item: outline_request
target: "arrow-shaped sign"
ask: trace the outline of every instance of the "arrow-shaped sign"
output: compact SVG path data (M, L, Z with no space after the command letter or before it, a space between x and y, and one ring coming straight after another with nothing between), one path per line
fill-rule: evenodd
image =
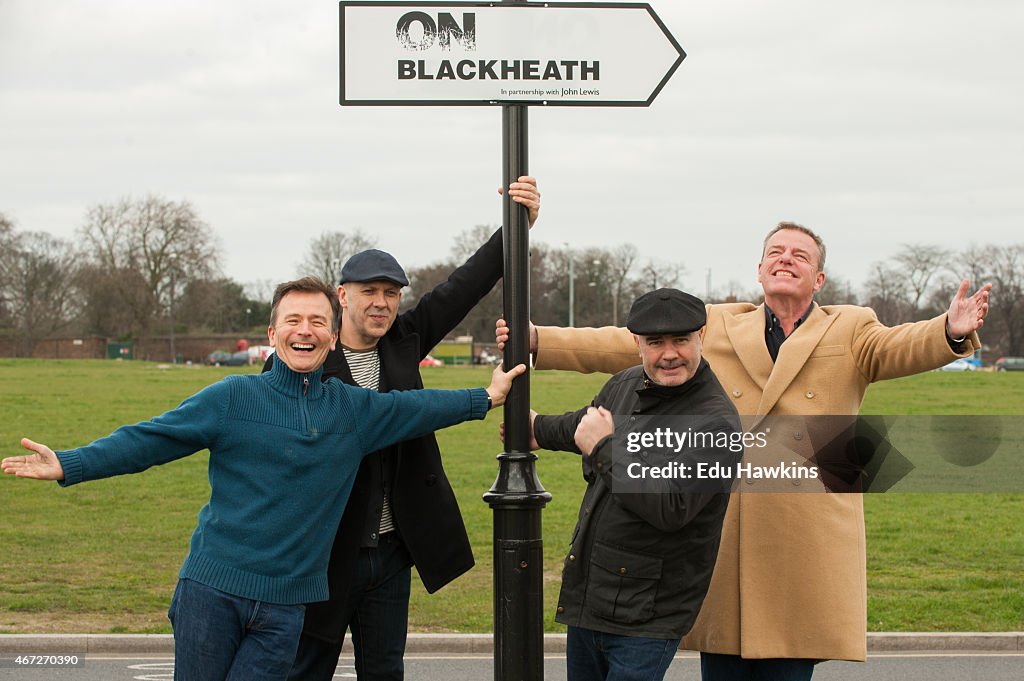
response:
M589 106L649 106L686 54L648 4L606 3L504 3L340 2L341 37L341 105L458 105L529 104Z

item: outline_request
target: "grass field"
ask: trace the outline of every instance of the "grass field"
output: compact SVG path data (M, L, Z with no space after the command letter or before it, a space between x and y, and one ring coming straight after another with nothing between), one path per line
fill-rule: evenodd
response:
M0 487L0 632L170 632L165 613L198 511L208 497L205 453L143 473L59 490L55 484L2 477ZM869 629L891 631L1024 631L1024 494L977 494L867 494ZM184 397L236 369L169 366L137 362L0 360L0 456L19 453L18 438L28 435L57 449L80 445L110 432L118 425L144 419L176 405ZM439 434L449 476L458 495L477 558L478 567L432 597L414 583L410 627L417 631L487 632L491 630L491 510L480 498L495 480L499 410L482 422L467 423ZM863 412L876 414L1024 414L1024 374L929 374L872 386ZM583 490L576 456L542 451L538 468L541 481L554 497L544 512L546 629L562 630L552 619L562 556ZM533 406L541 412L559 412L582 405L598 390L606 377L540 371L532 376ZM489 373L482 368L424 369L428 387L461 387L486 384Z

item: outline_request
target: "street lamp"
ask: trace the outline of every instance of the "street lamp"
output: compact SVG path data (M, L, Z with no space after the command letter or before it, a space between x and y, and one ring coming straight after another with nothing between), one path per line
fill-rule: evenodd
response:
M574 254L568 242L564 242L568 258L569 270L569 285L568 290L569 302L568 325L571 329L575 325L574 310L574 279L575 275L574 270Z
M169 309L169 339L171 362L176 363L177 356L175 342L174 304L175 292L175 279L177 267L178 256L175 252L169 255L170 269L170 286Z
M530 449L530 375L528 371L515 379L504 405L505 451L497 456L499 468L494 485L482 496L493 511L494 638L494 681L541 681L543 677L543 551L541 511L552 496L542 486L536 473L536 455ZM529 366L529 240L526 208L511 201L506 191L503 198L503 234L504 254L503 309L511 332L504 351L505 370L522 363ZM518 104L502 105L503 139L503 184L506 188L519 177L527 174L527 106Z

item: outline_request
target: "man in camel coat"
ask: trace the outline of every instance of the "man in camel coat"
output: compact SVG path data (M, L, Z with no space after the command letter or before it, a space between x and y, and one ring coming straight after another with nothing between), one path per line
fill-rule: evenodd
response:
M812 299L824 282L825 245L813 231L794 223L780 223L766 237L757 275L765 294L765 304L736 303L709 306L704 354L741 416L857 415L869 383L924 372L973 353L980 346L976 333L988 311L989 284L967 297L969 283L963 280L946 313L933 319L891 327L882 326L870 308L845 305L820 307ZM734 493L725 519L722 541L710 589L695 625L682 642L683 648L701 651L703 681L743 679L810 679L816 662L831 659L866 660L866 557L862 498L860 494ZM541 328L530 334L537 369L616 372L639 361L630 333L621 328L577 329ZM792 429L791 436L799 441L804 433ZM499 322L499 341L504 337L503 322Z

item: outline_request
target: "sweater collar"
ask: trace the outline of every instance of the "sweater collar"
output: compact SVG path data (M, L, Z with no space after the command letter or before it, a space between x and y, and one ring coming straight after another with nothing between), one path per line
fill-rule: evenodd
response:
M282 392L291 395L304 393L310 397L318 397L323 393L322 378L323 370L322 366L312 372L306 373L299 373L292 370L285 362L276 357L269 372L263 374L271 385ZM308 378L308 384L304 380Z

